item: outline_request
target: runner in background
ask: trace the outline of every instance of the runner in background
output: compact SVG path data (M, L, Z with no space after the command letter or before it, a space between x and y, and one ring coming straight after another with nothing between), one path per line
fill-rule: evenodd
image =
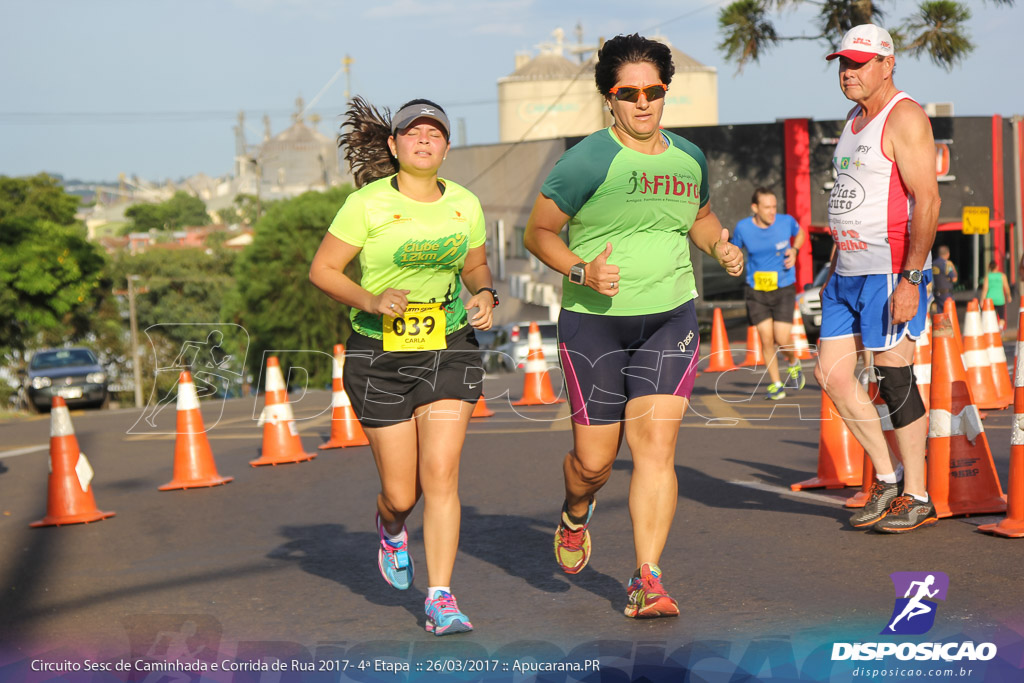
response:
M768 388L766 398L770 400L784 399L786 385L799 390L805 386L805 379L791 337L795 307L796 279L795 265L798 252L806 240L806 234L791 215L777 213L777 197L771 190L761 187L755 190L751 200L752 216L740 220L735 227L731 240L736 246L747 251L745 299L749 324L757 330L771 383ZM780 350L788 362L786 381L781 381L777 357Z

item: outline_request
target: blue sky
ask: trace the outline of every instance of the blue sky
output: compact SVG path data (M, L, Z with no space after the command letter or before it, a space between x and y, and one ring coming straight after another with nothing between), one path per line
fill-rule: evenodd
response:
M394 107L413 97L430 97L444 105L453 121L464 120L468 144L486 144L497 140L497 80L513 71L515 52L532 52L560 26L572 41L575 25L582 24L585 43L626 32L661 33L681 50L719 70L719 116L721 124L759 122L788 117L841 118L849 106L839 91L835 65L825 66L826 46L809 40L788 43L739 75L718 53L717 15L727 0L648 0L644 3L598 0L372 0L142 0L0 0L4 39L0 43L0 175L23 175L46 171L86 180L114 180L120 172L153 180L174 179L200 172L219 176L231 171L234 151L233 127L238 110L246 111L248 142L260 140L263 114L270 115L274 134L286 127L298 95L310 102L337 72L346 53L352 57L351 90L377 104ZM1024 92L1019 85L1019 43L1024 24L1024 1L1009 9L973 0L970 30L978 50L951 75L927 61L899 59L896 84L922 102L954 102L956 115L1024 114ZM334 131L344 104L344 77L331 84L311 110L321 115L320 131ZM779 25L782 35L806 34L809 7L785 13ZM893 22L912 12L916 3L910 0L881 1Z

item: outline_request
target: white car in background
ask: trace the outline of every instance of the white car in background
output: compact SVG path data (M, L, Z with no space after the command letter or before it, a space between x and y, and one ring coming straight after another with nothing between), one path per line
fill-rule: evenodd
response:
M530 321L501 325L495 328L494 339L490 348L494 351L487 365L492 368L510 372L523 369L529 352L528 336ZM544 355L544 359L550 369L558 366L557 331L557 323L548 321L536 321L541 335L541 349Z
M826 264L817 274L813 282L802 292L796 295L796 301L807 336L817 338L820 332L821 324L821 307L820 292L829 273L829 264Z

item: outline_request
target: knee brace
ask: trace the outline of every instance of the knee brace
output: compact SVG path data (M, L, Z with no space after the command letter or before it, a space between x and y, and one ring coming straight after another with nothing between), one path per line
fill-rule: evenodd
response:
M888 408L893 426L897 429L908 426L927 413L918 389L912 366L902 367L875 367L875 373L878 383L879 394Z

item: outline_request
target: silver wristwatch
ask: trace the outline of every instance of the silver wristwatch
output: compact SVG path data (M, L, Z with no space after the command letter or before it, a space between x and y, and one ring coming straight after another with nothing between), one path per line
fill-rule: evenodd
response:
M919 285L923 280L923 275L921 270L911 269L909 270L905 270L902 274L905 279L914 285Z
M585 284L586 274L585 270L586 262L581 262L571 266L568 276L569 281L574 284L581 285Z

